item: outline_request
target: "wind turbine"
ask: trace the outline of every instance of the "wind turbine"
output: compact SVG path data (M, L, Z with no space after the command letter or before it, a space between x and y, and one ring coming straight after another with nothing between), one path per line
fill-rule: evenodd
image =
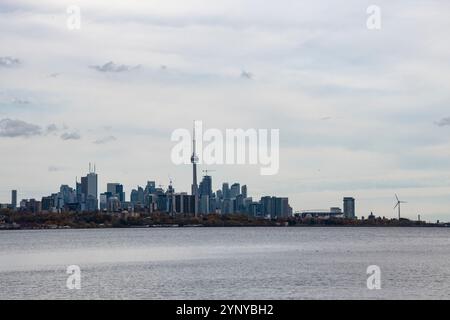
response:
M400 201L396 193L395 195L397 202L394 208L395 210L398 206L398 218L400 221L401 213L401 203L408 203L405 201Z

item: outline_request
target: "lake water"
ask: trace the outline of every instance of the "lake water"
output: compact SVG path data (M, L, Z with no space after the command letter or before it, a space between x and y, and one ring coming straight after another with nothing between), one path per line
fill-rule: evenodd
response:
M450 228L264 228L175 228L1 231L0 236L0 299L375 299L450 299ZM81 270L81 290L69 290L66 286L67 275L66 268L70 265L78 265ZM381 290L367 289L367 268L371 265L379 266L381 273Z

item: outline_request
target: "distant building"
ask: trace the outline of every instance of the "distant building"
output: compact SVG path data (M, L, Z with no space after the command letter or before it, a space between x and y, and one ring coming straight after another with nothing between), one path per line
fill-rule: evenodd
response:
M130 197L130 201L133 208L143 208L144 206L144 190L142 187L138 186L137 189L133 189L131 192Z
M261 206L261 214L265 217L269 217L273 219L276 218L284 218L288 217L292 215L292 209L289 203L288 198L284 197L280 198L281 197L274 197L266 196L261 198L260 202Z
M355 219L356 215L355 214L355 199L351 197L345 197L343 200L343 204L344 214L345 218L351 219Z
M107 192L108 192L113 196L118 198L120 202L124 202L125 200L125 194L124 189L122 184L118 183L108 183L107 186Z
M17 190L12 190L11 193L11 208L14 210L16 210L17 206Z
M105 192L100 194L100 210L108 210L108 200L114 195L110 192Z
M330 209L330 213L332 213L338 215L342 214L342 212L341 208L337 207L331 207Z
M200 197L204 195L206 195L210 197L212 196L212 180L211 176L207 175L205 175L200 183L199 188L199 193Z
M54 207L55 209L55 204L54 197L50 196L46 196L48 197L42 197L41 202L41 209L44 211L51 211Z
M241 195L240 185L239 183L235 183L231 186L230 191L230 199L236 198L240 193Z
M222 193L223 199L230 199L230 193L229 184L227 183L223 183L222 186Z
M114 196L112 196L108 198L107 203L107 211L110 212L119 212L121 209L121 203L118 197Z
M34 199L30 199L28 200L22 200L20 204L21 206L21 210L23 210L30 213L38 213L42 211L41 202Z
M98 208L98 175L94 172L89 172L86 177L81 177L81 186L82 202L81 211L96 211Z
M299 215L303 218L320 218L324 219L335 218L343 218L343 214L341 208L335 207L331 207L330 210L310 210L302 211Z
M247 185L243 185L241 189L241 193L245 199L246 197L247 199Z
M173 207L174 213L180 213L184 214L189 213L195 213L195 195L189 195L186 193L177 193L179 194L174 194L172 198L173 203Z

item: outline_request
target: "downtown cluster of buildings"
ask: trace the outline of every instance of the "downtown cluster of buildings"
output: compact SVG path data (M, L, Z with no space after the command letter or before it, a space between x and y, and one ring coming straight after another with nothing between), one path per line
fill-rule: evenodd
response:
M248 194L246 185L223 183L222 188L213 192L212 185L212 176L204 175L196 191L197 195L184 192L176 192L171 182L167 189L156 185L155 181L148 181L145 187L139 186L131 191L129 200L126 199L123 185L119 183L107 183L106 192L98 194L98 174L90 168L89 172L86 176L82 177L80 182L76 181L75 189L67 185L61 185L59 191L48 196L44 196L40 201L35 199L25 199L17 204L17 191L13 189L11 203L3 207L30 213L49 212L65 212L69 211L84 212L93 212L99 210L105 212L165 212L171 214L197 214L204 215L212 213L225 214L245 214L256 217L277 218L288 217L292 215L292 209L287 198L283 197L266 196L255 202Z

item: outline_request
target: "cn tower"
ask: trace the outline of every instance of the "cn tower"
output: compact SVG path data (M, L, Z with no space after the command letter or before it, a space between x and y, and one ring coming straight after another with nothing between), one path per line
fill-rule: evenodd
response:
M195 126L195 122L194 120L193 135L193 146L192 148L193 152L191 158L191 162L193 165L193 177L192 190L192 194L194 197L195 204L194 205L194 212L196 217L198 214L198 202L199 202L197 178L197 166L198 158L196 154L196 141Z

